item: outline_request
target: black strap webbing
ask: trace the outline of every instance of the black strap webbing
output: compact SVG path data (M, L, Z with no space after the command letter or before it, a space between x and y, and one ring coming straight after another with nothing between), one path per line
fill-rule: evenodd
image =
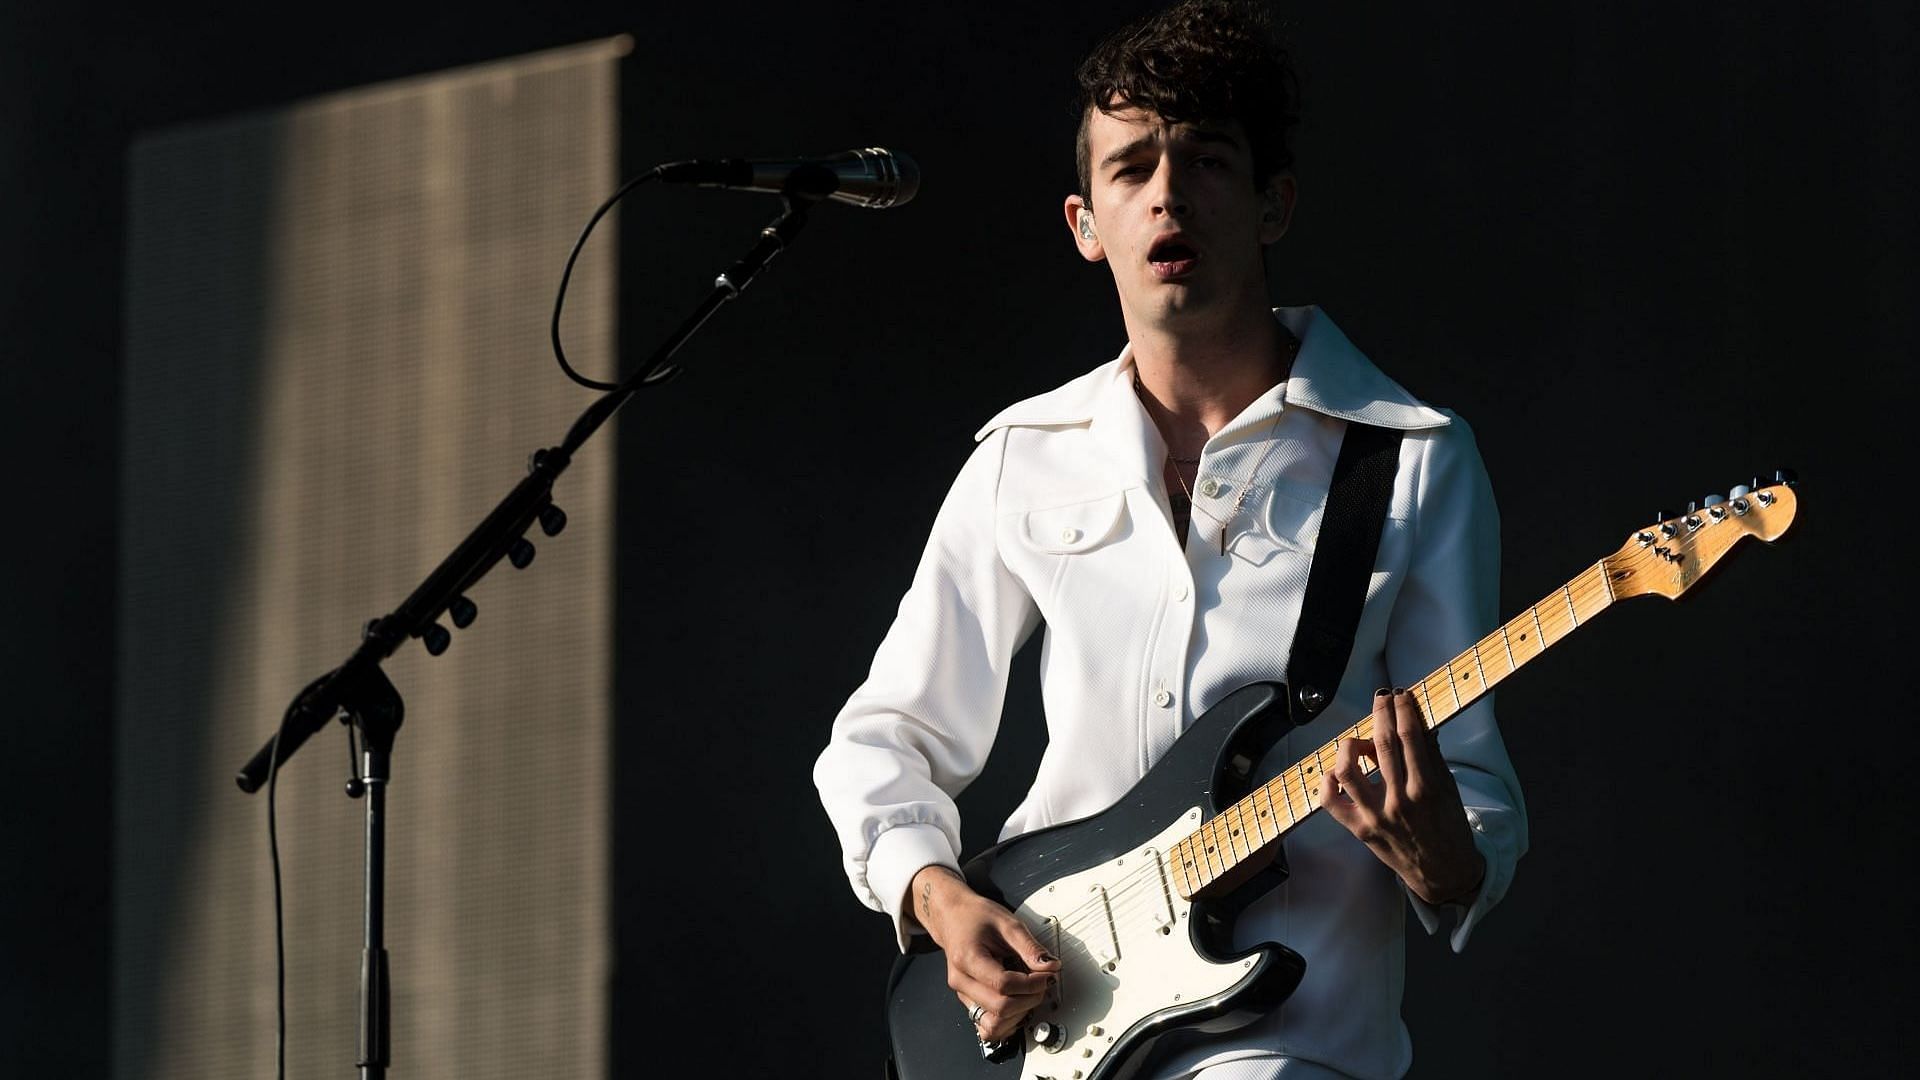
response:
M1289 710L1297 726L1309 722L1331 703L1348 663L1364 605L1396 473L1402 431L1348 421L1332 476L1288 666Z

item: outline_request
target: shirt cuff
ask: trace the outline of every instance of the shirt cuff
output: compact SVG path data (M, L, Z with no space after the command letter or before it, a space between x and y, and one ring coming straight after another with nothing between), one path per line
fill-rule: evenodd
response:
M905 953L913 936L925 932L912 915L907 893L914 875L928 865L941 864L959 872L958 861L944 831L933 824L902 824L886 830L877 837L869 851L866 868L867 882L885 912L895 923L898 947Z
M1443 925L1451 926L1450 945L1455 954L1463 951L1472 930L1505 892L1505 882L1495 883L1496 869L1500 864L1496 861L1493 841L1477 828L1471 833L1476 849L1484 860L1485 870L1480 885L1471 896L1437 905L1427 903L1402 883L1402 887L1424 929L1430 935L1439 932Z

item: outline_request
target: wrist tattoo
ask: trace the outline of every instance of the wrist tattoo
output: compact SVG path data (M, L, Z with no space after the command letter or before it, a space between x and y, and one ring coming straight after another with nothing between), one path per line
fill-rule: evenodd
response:
M919 891L919 919L923 925L928 921L933 909L933 889L935 877L929 874L925 879ZM948 867L936 865L929 868L936 870L943 875L951 877L960 877Z

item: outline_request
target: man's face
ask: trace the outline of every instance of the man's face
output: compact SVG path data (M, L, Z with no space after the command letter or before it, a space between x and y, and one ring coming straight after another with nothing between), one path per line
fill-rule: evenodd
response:
M1066 200L1067 221L1084 258L1109 262L1127 319L1170 328L1218 316L1239 303L1266 303L1262 248L1283 234L1292 202L1292 177L1284 175L1263 189L1254 182L1250 147L1238 121L1170 125L1151 112L1129 107L1113 114L1092 110L1087 120L1092 206L1075 194Z

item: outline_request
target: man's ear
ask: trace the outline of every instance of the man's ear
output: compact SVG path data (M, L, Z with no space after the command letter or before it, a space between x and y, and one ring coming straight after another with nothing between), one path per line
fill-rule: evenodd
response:
M1105 258L1104 248L1101 242L1091 209L1079 193L1066 196L1064 208L1065 217L1076 246L1083 258L1090 262L1099 262Z
M1297 197L1297 181L1291 172L1280 172L1272 178L1263 193L1264 206L1261 217L1260 230L1260 242L1264 245L1269 245L1278 241L1288 230Z

